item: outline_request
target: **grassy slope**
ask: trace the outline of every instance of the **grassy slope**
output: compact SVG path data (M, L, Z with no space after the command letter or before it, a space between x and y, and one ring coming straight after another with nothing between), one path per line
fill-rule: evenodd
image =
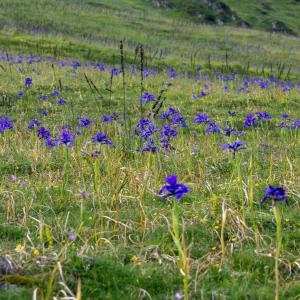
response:
M174 14L164 10L158 10L145 5L144 1L121 1L117 2L93 0L87 1L58 1L54 0L46 1L22 1L22 7L20 0L3 0L0 4L0 15L2 27L0 38L0 43L4 48L33 52L42 52L46 54L56 54L62 56L70 56L92 60L102 60L113 63L119 63L118 54L118 46L120 38L126 40L127 58L128 62L133 62L136 44L141 43L147 46L146 53L148 63L156 65L166 64L180 67L191 68L198 64L207 64L209 56L213 65L219 65L224 64L225 52L228 52L230 64L242 68L246 66L249 60L252 70L261 69L264 65L267 69L271 64L275 65L280 62L293 67L292 72L299 73L300 58L299 39L251 30L245 30L227 27L223 28L198 25L184 21L181 17L173 18Z
M299 15L300 11L300 2L293 0L282 1L280 0L272 0L262 1L258 0L250 1L240 1L232 0L216 1L218 0L209 1L213 5L209 5L207 1L196 1L188 0L184 1L176 0L169 0L167 1L160 1L175 5L172 9L167 9L170 11L175 11L183 17L193 19L194 21L212 23L218 23L219 20L226 24L240 25L243 24L253 28L269 31L285 32L296 35L300 33ZM277 22L277 26L273 28L272 23ZM155 3L159 1L151 1Z
M244 1L228 0L223 1L230 6L232 10L238 14L242 19L246 21L254 27L259 29L266 30L272 30L272 22L276 21L284 23L286 27L298 35L300 32L300 24L299 20L300 8L300 2L293 0L287 0L283 1L279 0L257 1Z
M19 264L21 277L15 276L4 280L18 285L19 289L0 291L0 299L31 299L34 287L40 286L46 295L50 274L60 260L67 283L75 293L79 277L82 284L83 299L140 299L145 290L154 299L174 299L176 291L182 292L182 274L177 263L178 251L169 232L172 221L172 209L156 196L166 176L177 172L180 180L193 189L179 205L179 214L185 225L185 241L188 246L190 293L190 299L272 299L274 291L274 268L275 228L270 203L260 206L259 202L268 184L285 185L290 198L290 207L280 205L283 215L283 248L280 266L282 299L296 299L299 295L299 198L300 159L299 154L299 132L276 128L282 112L299 119L298 88L284 94L281 89L260 89L256 85L250 86L250 94L236 93L236 88L243 83L230 82L231 90L224 93L224 83L214 79L196 81L185 78L170 79L166 74L159 74L145 78L145 89L157 96L165 83L172 81L163 110L170 106L178 108L187 119L190 129L180 129L174 144L177 150L152 156L134 151L140 147L139 139L132 134L129 140L121 123L101 124L103 113L122 112L122 78L114 78L112 98L107 89L110 81L110 72L101 72L92 68L80 68L75 72L68 68L54 67L55 75L49 63L34 65L35 71L24 64L25 75L18 72L18 66L1 62L6 72L0 71L0 89L10 95L16 95L23 86L25 76L33 77L33 85L24 98L9 107L0 106L0 117L8 113L14 121L15 129L0 136L0 256L9 255ZM152 52L163 50L163 58L150 60L150 49L146 49L149 63L174 65L178 69L191 66L190 57L196 52L195 64L207 62L207 57L211 53L213 65L224 64L225 51L229 50L229 63L245 66L250 59L253 68L280 61L292 63L296 73L299 60L299 39L255 31L197 25L173 19L172 13L153 9L146 10L143 1L102 1L90 0L89 6L86 1L16 1L1 0L0 13L3 25L0 44L11 50L67 56L88 60L102 60L119 65L118 44L120 39L126 38L127 61L134 61L134 47L139 42L152 48ZM274 116L270 122L248 130L243 138L248 148L240 152L235 163L229 153L220 151L220 147L230 140L221 135L204 135L202 125L192 125L195 114L204 111L221 126L228 117L227 110L237 110L238 116L229 120L230 125L242 130L244 115L266 110ZM85 116L96 121L91 128L84 128L68 152L63 146L52 150L41 147L35 131L28 131L27 126L29 119L39 118L52 133L68 122L76 132L77 115ZM127 108L133 128L137 122L140 112L138 105L140 81L139 74L127 72ZM225 228L226 257L224 267L220 268L221 247L220 242L220 231L223 201L233 214L228 217ZM105 132L117 146L115 150L86 143L100 130ZM67 106L59 106L52 93L57 84L57 78L61 79L65 88L61 94L67 101ZM90 90L84 78L84 72L94 82L104 97L102 101ZM191 100L191 93L200 93L206 83L209 87L209 96L198 100ZM56 272L52 296L62 287L57 284L59 277ZM90 154L97 149L101 151L100 159L93 159ZM21 253L14 251L18 243L26 246ZM252 212L248 202L252 190L254 194ZM70 232L76 232L76 242L69 242ZM49 248L49 236L44 231L50 229L53 246ZM42 94L47 94L48 100L42 103L39 99ZM49 117L41 117L42 109L48 110ZM40 250L38 255L33 254L33 248ZM255 244L257 233L260 243Z

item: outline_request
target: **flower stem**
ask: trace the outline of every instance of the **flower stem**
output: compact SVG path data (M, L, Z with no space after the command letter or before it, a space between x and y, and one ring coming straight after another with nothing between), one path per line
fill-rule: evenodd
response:
M275 300L279 300L279 290L280 286L279 269L279 260L281 251L282 241L282 231L281 229L282 221L280 212L274 200L273 201L273 213L275 218L276 224L276 246L275 265L275 281L276 285L275 290Z

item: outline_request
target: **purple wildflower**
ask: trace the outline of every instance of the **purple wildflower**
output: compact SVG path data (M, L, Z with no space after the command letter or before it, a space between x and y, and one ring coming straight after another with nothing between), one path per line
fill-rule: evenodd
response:
M210 120L207 116L205 112L202 114L198 114L195 118L194 120L194 124L201 123L202 123L206 124L210 122Z
M66 145L68 147L72 146L74 140L76 136L75 134L71 134L70 131L63 129L61 133L61 136L57 139L56 144L57 145Z
M38 131L38 135L37 133L39 139L41 140L42 139L46 139L50 137L50 131L49 131L44 127L40 127Z
M295 130L300 127L300 119L296 119L291 125L291 127L294 131Z
M238 141L233 144L230 144L228 143L221 148L224 152L224 150L228 150L233 153L233 158L237 157L236 156L236 153L241 150L244 149L245 149L245 145L244 142Z
M255 114L254 116L251 114L250 114L246 116L244 124L244 127L249 127L253 126L257 124L258 117Z
M21 91L20 91L17 96L17 98L21 98L25 96L25 93Z
M165 191L166 193L161 197L164 199L165 199L171 196L175 196L175 198L179 200L180 199L182 198L184 194L190 191L190 189L183 184L181 183L177 183L177 177L176 175L172 175L170 176L165 178L165 180L167 183L167 185L165 185L160 189L159 194L160 195L162 195Z
M146 147L141 149L142 154L144 152L149 152L156 153L159 149L159 147L153 145L154 143L152 138L150 138L148 142Z
M25 79L24 87L27 89L29 89L32 84L32 79L28 77L26 78Z
M140 102L141 107L144 103L146 106L148 102L155 102L157 101L154 95L147 92L146 92L141 96L140 101Z
M66 100L62 98L58 100L57 104L61 106L67 105L66 104Z
M29 121L28 129L32 130L35 129L39 128L41 124L39 120L37 119L33 119Z
M5 130L12 129L14 128L13 125L12 121L10 120L8 116L4 116L3 118L0 118L0 133L2 133L3 134Z
M104 133L100 132L96 135L96 136L92 138L92 142L97 142L101 144L107 144L111 146L113 148L116 146L111 142L113 141L110 141Z
M269 114L265 112L259 112L256 114L258 118L264 121L266 121L272 118L273 117Z
M60 94L58 90L54 90L53 92L53 96L56 97Z
M268 199L270 199L275 202L280 201L285 201L286 204L288 204L288 199L286 195L285 189L282 187L274 187L270 185L266 190L265 188L265 195L261 201L261 204L265 202Z
M85 118L81 118L80 120L80 124L77 126L78 128L87 127L91 126L93 122L92 120Z

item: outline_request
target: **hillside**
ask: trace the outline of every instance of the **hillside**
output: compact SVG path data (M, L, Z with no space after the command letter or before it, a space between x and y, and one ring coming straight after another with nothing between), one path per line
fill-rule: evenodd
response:
M178 68L191 69L197 65L212 66L219 70L228 64L234 69L242 70L249 67L253 72L262 72L262 70L273 70L283 66L286 71L290 69L290 74L299 74L300 52L298 38L252 30L226 26L220 27L197 24L175 9L157 9L150 3L143 0L126 0L112 2L108 0L66 0L62 1L54 0L24 0L2 0L0 4L0 46L7 50L50 55L57 57L70 57L87 60L101 60L114 64L119 63L119 40L125 40L126 63L135 63L135 49L138 44L145 45L146 65L158 66L167 65Z
M147 1L157 8L166 9L175 11L185 17L197 22L222 25L231 25L249 28L254 28L267 31L287 33L293 35L298 35L300 31L299 15L300 11L300 2L295 0L289 0L285 1L275 0L260 1L258 0L250 1L222 0L224 1L214 0L187 0L183 1L177 0L145 0Z

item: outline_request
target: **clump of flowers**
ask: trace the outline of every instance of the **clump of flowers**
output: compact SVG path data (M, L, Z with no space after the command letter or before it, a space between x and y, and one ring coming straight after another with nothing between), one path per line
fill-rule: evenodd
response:
M51 139L51 135L50 131L49 131L44 127L40 127L37 134L39 139L42 140L43 140L42 145L50 148L54 147L56 144L54 143L56 142Z
M161 142L161 147L165 149L173 149L173 148L170 142L178 135L177 129L180 127L185 128L187 128L186 119L174 108L169 108L167 112L168 113L161 114L159 118L165 121L162 128L161 129L160 137L161 139L160 144Z
M206 134L219 133L221 132L221 130L217 124L213 121L209 119L205 112L202 114L198 114L194 119L194 124L203 124L207 125L207 127L204 131Z
M245 119L244 126L245 127L252 127L256 125L257 125L260 120L263 121L267 121L273 118L272 117L270 114L269 114L265 112L257 112L255 115L251 114L247 115Z
M2 133L3 134L5 130L13 129L14 127L12 122L9 118L8 116L3 116L5 117L0 118L0 133Z
M177 128L180 126L184 128L186 128L188 127L186 123L185 124L186 119L174 108L172 108L170 107L167 112L168 113L160 114L160 119L167 121L173 126L173 125Z
M141 139L145 141L147 141L157 130L154 125L154 123L150 120L142 118L138 123L136 128L135 130L135 134L140 136Z

